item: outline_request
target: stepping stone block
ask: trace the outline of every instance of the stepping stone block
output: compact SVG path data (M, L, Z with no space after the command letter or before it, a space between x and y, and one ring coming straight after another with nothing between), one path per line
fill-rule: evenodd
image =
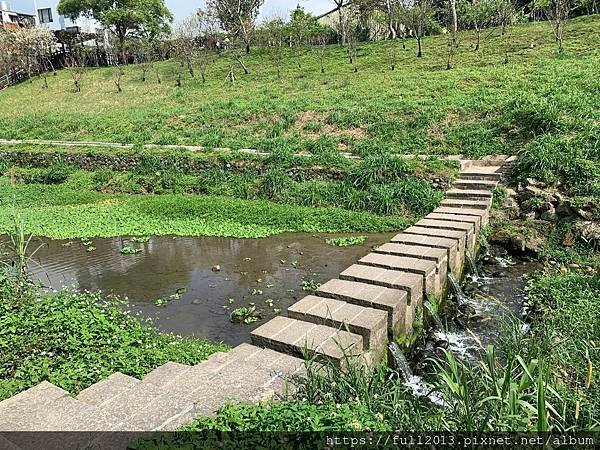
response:
M493 195L491 191L484 190L458 189L451 189L446 192L446 198L463 199L472 200L491 199Z
M351 281L357 281L406 291L408 294L408 305L413 307L421 303L423 296L423 277L412 273L355 264L350 267L340 274L340 279Z
M369 284L351 281L336 279L332 279L319 287L315 293L317 296L330 298L361 306L372 308L383 311L387 313L388 327L389 334L394 337L407 332L405 328L406 320L406 315L408 308L408 294L406 291Z
M492 191L498 186L498 181L494 181L477 179L468 179L460 178L453 183L454 187L459 189L474 190L483 190Z
M426 219L445 221L458 222L466 223L471 224L475 227L475 236L479 235L481 228L481 218L478 216L472 216L456 214L449 214L443 213L433 212L426 216Z
M445 232L462 233L462 235L465 239L465 248L472 251L475 247L476 241L475 227L471 224L441 220L437 220L425 218L416 223L414 227L418 228L433 229L440 230ZM457 235L449 235L449 237L453 237Z
M448 269L454 273L460 273L463 265L464 255L460 250L460 242L454 239L432 235L412 234L404 232L393 237L391 241L392 245L397 244L416 246L426 249L438 249L446 251L448 262ZM422 230L426 232L431 230L418 228L417 230ZM433 234L438 233L434 229Z
M408 272L423 276L423 286L424 290L423 295L431 294L435 296L441 296L443 287L436 268L436 263L430 260L407 257L392 255L386 255L378 253L371 253L359 260L359 264L372 266L387 269Z
M448 256L448 252L446 249L427 247L414 245L391 243L387 243L380 246L373 251L376 253L385 254L398 256L402 256L424 260L433 261L435 264L437 276L439 277L441 286L444 287L447 281L447 274L449 269Z
M293 319L288 317L278 316L250 333L252 342L256 346L268 348L302 358L305 354L312 355L320 359L327 358L339 367L345 367L349 359L359 358L362 354L363 344L362 336L322 325L318 325Z
M460 215L471 216L475 216L480 218L482 228L489 224L489 215L486 210L466 208L452 207L439 207L432 212L434 213L445 214Z
M412 226L405 230L402 234L413 234L435 238L435 237L455 240L458 245L457 252L461 261L464 261L464 255L467 248L467 234L462 231L435 228L431 228L416 226Z
M441 206L475 209L489 210L491 206L491 199L483 200L475 200L457 199L447 198L441 202Z
M290 307L287 314L291 318L348 331L352 333L361 335L363 339L364 351L371 351L372 360L377 361L382 359L385 353L387 338L387 313L383 311L347 303L343 301L328 298L324 298L311 295L306 297Z

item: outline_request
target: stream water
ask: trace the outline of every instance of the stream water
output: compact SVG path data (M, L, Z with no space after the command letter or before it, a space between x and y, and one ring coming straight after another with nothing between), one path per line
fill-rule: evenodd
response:
M433 345L444 343L455 355L464 359L470 359L479 356L486 346L492 344L497 344L504 327L508 325L513 318L522 318L523 302L526 295L525 290L528 274L541 269L541 264L537 262L519 261L509 264L495 258L485 257L486 265L478 266L473 258L473 264L477 271L474 276L467 275L464 285L458 284L457 280L453 280L454 298L449 315L453 316L453 320L447 321L448 325L447 329L440 329L437 325L433 335Z
M156 237L145 243L136 243L124 238L93 239L94 251L88 251L81 241L43 240L44 245L36 254L30 269L35 279L52 290L70 287L80 290L99 290L127 297L132 311L154 319L160 329L187 336L199 336L233 345L248 341L250 331L278 314L310 292L303 291L304 281L308 287L335 278L344 270L370 251L372 247L388 241L394 233L370 235L363 245L343 248L327 245L325 241L330 235L285 234L262 239L240 239L205 237L197 238ZM235 324L230 321L231 310L253 305L260 314L260 319L254 324ZM142 250L137 254L121 254L121 249L128 246ZM166 300L166 306L155 306L156 299Z

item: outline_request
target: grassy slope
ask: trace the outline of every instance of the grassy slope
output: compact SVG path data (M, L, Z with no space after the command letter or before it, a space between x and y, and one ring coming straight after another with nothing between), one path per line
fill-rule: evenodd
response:
M0 92L0 130L3 138L45 138L174 144L179 143L286 150L307 150L319 153L348 148L363 155L381 149L397 152L490 154L499 152L514 153L516 147L537 142L547 123L548 114L554 114L559 136L597 129L599 116L598 97L600 86L596 71L600 61L600 53L594 43L600 21L596 16L577 19L567 27L567 55L557 59L551 24L541 23L515 26L506 38L501 37L497 30L484 40L481 51L472 51L473 33L462 33L454 70L445 71L446 40L443 36L428 38L424 45L425 58L417 59L414 54L414 41L408 41L404 52L399 43L363 44L360 49L360 73L353 73L342 50L335 46L329 49L325 75L320 75L316 56L308 52L302 57L300 69L291 57L285 61L282 80L277 79L274 66L267 53L257 51L249 58L250 76L240 75L236 87L228 87L226 80L228 61L222 57L209 68L207 85L189 79L181 90L174 87L175 62L161 63L160 68L166 81L161 86L152 81L141 83L139 67L127 67L123 94L116 94L110 69L93 70L86 74L82 95L69 94L71 84L68 72L62 71L47 90L42 89L40 79ZM398 55L397 69L392 73L387 64L389 49L395 44ZM502 64L505 46L509 46L509 65Z

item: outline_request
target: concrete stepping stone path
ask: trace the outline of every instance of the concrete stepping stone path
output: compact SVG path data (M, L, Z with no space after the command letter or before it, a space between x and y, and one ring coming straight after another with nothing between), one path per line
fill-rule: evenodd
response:
M36 443L30 435L1 434L13 431L87 431L78 436L77 448L94 448L99 441L98 431L119 430L135 431L174 430L199 415L213 415L226 401L257 401L282 398L292 387L287 380L306 371L304 356L345 367L353 359L370 366L384 359L388 341L400 335L411 334L417 310L428 295L441 296L447 289L448 274L461 275L467 250L475 251L479 233L488 223L493 190L503 178L503 170L515 162L513 157L496 156L477 161L461 161L461 175L438 208L422 220L374 250L341 273L338 279L330 280L289 308L287 316L278 316L251 332L252 344L243 344L226 353L216 353L202 363L192 366L168 362L141 379L116 373L84 390L76 397L46 381L0 403L0 448L32 448ZM49 449L53 442L44 442Z

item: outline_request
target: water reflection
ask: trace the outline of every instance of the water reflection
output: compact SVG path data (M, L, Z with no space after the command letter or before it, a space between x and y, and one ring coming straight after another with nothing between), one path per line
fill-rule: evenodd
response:
M73 286L77 289L100 290L128 297L133 305L132 311L141 311L144 316L155 318L159 328L184 335L202 336L214 341L224 341L233 345L249 340L249 331L288 307L308 293L302 291L303 280L313 280L320 283L336 277L343 270L370 251L371 247L389 241L393 234L371 235L364 245L346 248L333 247L325 244L326 235L286 234L263 239L197 238L154 237L145 243L135 243L125 238L93 239L94 251L88 252L80 240L66 241L43 240L46 244L36 256L37 263L30 266L35 277L50 288L59 289L64 286ZM237 307L246 306L253 302L261 313L262 319L252 326L231 324L229 320L230 311ZM165 308L153 305L158 298L167 299L178 291L185 291L178 300L169 301ZM119 252L126 245L143 250L140 254L124 255Z

